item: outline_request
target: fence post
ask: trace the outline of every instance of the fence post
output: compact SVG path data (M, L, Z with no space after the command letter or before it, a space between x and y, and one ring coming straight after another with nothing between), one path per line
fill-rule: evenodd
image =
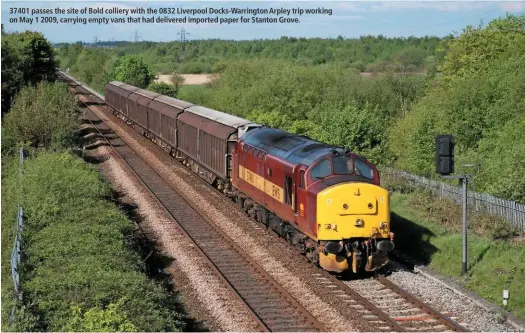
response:
M23 147L20 147L19 155L20 171L20 195L18 205L16 223L16 232L15 241L11 258L11 267L13 282L14 289L17 296L18 300L22 300L22 294L20 288L20 283L19 266L21 259L21 233L23 226L23 222L24 214L22 205L23 185L23 180L22 180L24 173L23 167L24 161L24 151ZM16 304L12 308L10 315L9 320L14 322L15 318Z

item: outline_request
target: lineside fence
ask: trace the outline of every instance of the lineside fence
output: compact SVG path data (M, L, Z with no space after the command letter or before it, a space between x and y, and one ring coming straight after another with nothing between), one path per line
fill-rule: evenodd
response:
M468 190L468 206L475 211L482 211L493 215L502 217L506 219L522 231L525 231L525 204L521 204L511 200L506 200L483 193L476 192ZM462 203L462 193L461 188L457 187L438 181L419 176L406 172L385 167L381 169L381 173L396 178L400 178L404 180L411 186L419 186L430 190L434 195L451 200L459 205Z
M21 257L21 235L24 221L24 217L23 208L21 204L21 198L19 198L19 202L18 207L16 221L16 233L14 245L13 250L11 257L11 267L13 282L14 290L17 296L18 300L22 301L22 294L20 284L20 279L19 268ZM24 172L23 168L24 160L24 151L22 147L20 149L20 186L22 186L22 179ZM13 321L15 317L15 313L16 305L12 309L10 316L10 320ZM21 187L20 192L21 196L23 192Z

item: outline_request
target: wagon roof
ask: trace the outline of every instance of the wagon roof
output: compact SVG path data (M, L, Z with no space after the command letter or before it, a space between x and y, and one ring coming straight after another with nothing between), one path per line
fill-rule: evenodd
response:
M126 84L125 83L118 81L112 81L107 84L109 84L117 86L121 86Z
M133 92L136 94L141 95L148 98L153 99L159 96L161 96L161 94L154 92L143 89L139 89Z
M218 111L201 106L195 105L186 109L185 111L192 113L225 125L229 126L233 128L237 128L252 123L251 121L238 117L219 111Z
M112 81L108 83L108 85L112 85L129 92L136 91L140 90L140 88L118 81Z
M182 110L191 106L194 105L194 104L181 100L167 96L163 95L161 95L157 97L156 96L155 100L161 102L170 106L172 106Z

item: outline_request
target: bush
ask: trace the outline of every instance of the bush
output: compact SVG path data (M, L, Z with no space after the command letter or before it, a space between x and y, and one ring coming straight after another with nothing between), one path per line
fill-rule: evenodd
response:
M142 58L132 55L124 56L118 59L110 75L111 79L123 82L144 89L150 84L154 77L154 74L151 73L148 67L144 62Z
M170 81L172 85L178 88L183 85L184 81L185 81L184 77L176 73L173 73L170 77Z
M24 192L22 203L26 218L23 232L21 278L26 309L33 317L23 316L24 312L17 310L15 323L11 323L10 329L22 331L32 330L55 331L174 331L181 329L182 317L173 311L175 305L173 296L166 293L160 285L147 279L143 262L133 249L137 247L137 231L123 213L107 200L111 195L110 186L101 181L96 169L67 153L43 153L36 158L27 160L22 184L16 165L7 169L7 176L2 179L5 192L12 194L3 199L2 207L9 207L10 214L15 211L18 201L17 191L23 184ZM14 237L2 229L2 250L12 246ZM3 277L10 278L10 274L5 274L9 258L2 251ZM8 310L2 309L3 323L7 323ZM3 208L2 218L14 222L13 216L4 214Z
M178 71L178 72L183 73L190 74L194 74L211 73L212 69L211 65L199 62L189 62L183 64L179 66Z
M178 89L176 86L162 82L154 82L149 85L147 89L153 92L168 96L175 98L177 97Z
M4 136L2 144L4 151L8 152L13 149L17 149L20 144L26 144L32 147L37 147L41 146L58 148L71 146L73 142L73 132L78 127L80 111L77 106L74 96L68 93L67 86L62 83L40 83L35 87L29 86L23 89L17 96L10 111L4 119L3 132Z
M354 68L346 68L331 64L314 67L301 67L282 60L254 60L233 62L227 65L219 78L211 84L211 90L203 97L196 97L185 92L183 96L196 103L295 133L307 135L315 139L346 147L365 154L375 162L388 160L386 148L386 133L391 121L407 110L411 102L417 98L424 85L424 78L413 76L383 76L376 78L361 78Z

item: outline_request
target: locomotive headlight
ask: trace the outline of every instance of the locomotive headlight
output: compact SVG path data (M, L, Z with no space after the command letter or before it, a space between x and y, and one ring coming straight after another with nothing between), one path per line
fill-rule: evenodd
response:
M362 226L363 224L363 220L358 218L357 220L356 218L355 225L356 226Z

